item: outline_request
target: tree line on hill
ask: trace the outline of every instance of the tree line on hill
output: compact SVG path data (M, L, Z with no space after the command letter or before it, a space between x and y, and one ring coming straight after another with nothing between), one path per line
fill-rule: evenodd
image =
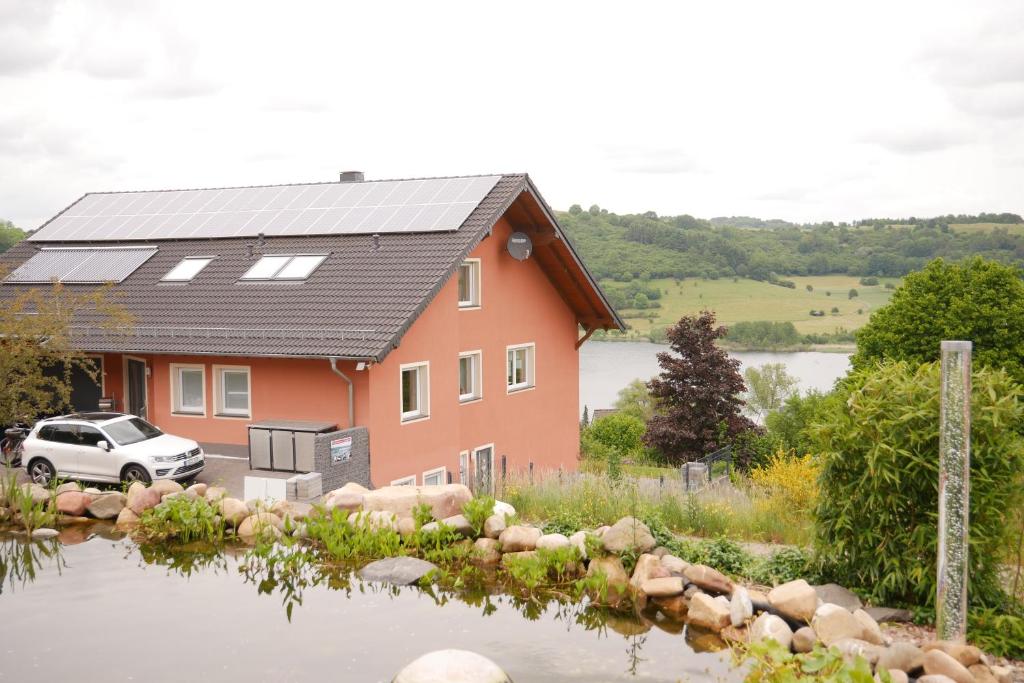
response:
M635 279L699 277L703 278L742 277L758 280L783 282L782 276L820 275L841 273L865 277L900 277L919 269L936 257L956 261L977 255L1004 263L1024 263L1024 237L1009 228L1024 221L1018 214L947 215L934 218L868 219L851 224L826 222L807 224L742 217L701 219L688 215L661 217L654 213L617 215L595 205L586 210L575 204L568 212L560 212L557 217L579 249L586 264L598 278L628 282ZM962 231L951 228L953 224L999 223L984 231Z
M18 228L12 222L0 218L0 254L15 244L25 238L26 233Z

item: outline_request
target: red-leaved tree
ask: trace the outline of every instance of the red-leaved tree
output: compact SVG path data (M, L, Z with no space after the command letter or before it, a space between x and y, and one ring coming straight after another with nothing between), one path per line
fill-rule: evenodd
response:
M722 442L723 437L730 440L738 434L756 428L755 424L741 414L745 384L739 372L739 361L729 358L726 352L716 345L716 340L725 336L726 328L715 325L715 313L706 310L696 316L685 316L666 331L673 353L662 352L657 355L662 372L648 383L648 389L659 405L656 413L648 422L644 439L647 444L658 449L668 458L679 463L693 460L728 444Z

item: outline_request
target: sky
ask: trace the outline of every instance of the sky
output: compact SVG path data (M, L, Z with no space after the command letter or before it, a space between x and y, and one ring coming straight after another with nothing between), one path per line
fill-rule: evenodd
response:
M1024 214L1024 4L1016 1L696 2L316 2L85 0L0 0L0 217L32 230L88 191L206 187L333 180L341 170L360 170L373 179L526 171L554 208L596 204L618 213L654 211L661 215L744 215L805 221L1009 211Z

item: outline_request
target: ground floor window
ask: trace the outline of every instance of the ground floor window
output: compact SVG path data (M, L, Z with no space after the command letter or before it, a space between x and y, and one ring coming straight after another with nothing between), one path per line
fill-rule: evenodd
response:
M215 389L216 399L216 415L247 418L251 416L251 385L250 368L246 366L214 366Z
M429 416L429 364L425 362L402 365L400 369L401 419L405 421L421 419Z
M442 485L447 483L447 470L445 467L441 467L423 472L423 485Z
M174 413L190 415L205 415L206 410L205 401L205 366L199 365L171 364L170 369L171 375L172 409Z
M416 482L416 475L410 475L410 476L390 481L392 486L415 486Z
M494 471L494 444L489 444L477 448L473 450L474 473L474 481L473 490L478 495L484 494L489 495L493 493Z

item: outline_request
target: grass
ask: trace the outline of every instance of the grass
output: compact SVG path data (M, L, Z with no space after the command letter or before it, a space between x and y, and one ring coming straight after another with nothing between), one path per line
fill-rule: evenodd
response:
M636 314L656 316L653 323L646 318L628 318L627 322L641 335L647 335L653 327L664 327L674 323L683 315L696 313L705 308L716 311L719 322L727 325L735 322L764 320L793 322L799 333L831 333L842 327L850 332L864 325L873 311L887 302L893 290L884 288L886 282L899 283L895 278L881 278L878 286L864 286L859 283L859 277L842 275L787 277L797 284L795 289L742 278L735 280L728 278L714 280L688 279L678 283L673 279L651 280L651 286L662 290L661 307L656 309L624 309L619 312L629 317ZM810 316L810 309L826 311L825 317ZM848 298L849 289L857 289L859 296L852 299ZM840 310L838 316L829 313L834 306ZM616 283L601 283L614 289ZM806 290L807 285L814 287L812 293Z
M528 477L510 476L503 486L502 499L514 506L520 518L529 521L546 522L564 533L613 523L625 516L633 516L654 522L677 534L714 538L723 537L749 541L807 545L813 537L813 521L809 513L796 510L786 496L759 488L742 479L735 486L713 487L688 495L677 482L666 480L665 484L626 477L617 482L599 474L563 475L535 475L532 484Z

